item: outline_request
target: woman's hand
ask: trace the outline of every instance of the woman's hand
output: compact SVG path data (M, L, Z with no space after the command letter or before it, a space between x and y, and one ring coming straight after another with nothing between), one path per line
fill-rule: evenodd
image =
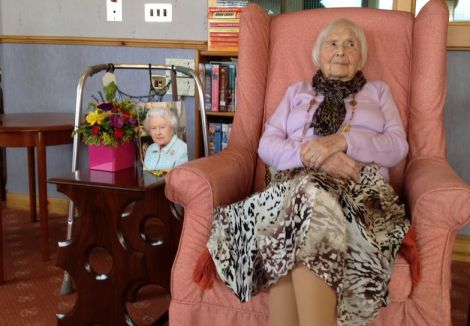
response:
M348 180L353 180L359 183L359 173L361 168L361 164L342 152L337 152L329 157L322 165L320 168L320 170L328 174Z
M300 154L302 162L306 167L316 168L320 168L333 154L346 151L347 147L346 141L342 134L338 134L340 133L326 136L311 140L307 143L302 146Z

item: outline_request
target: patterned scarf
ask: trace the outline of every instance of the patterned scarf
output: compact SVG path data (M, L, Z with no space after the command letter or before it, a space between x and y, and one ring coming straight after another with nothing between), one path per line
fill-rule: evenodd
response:
M367 81L360 70L357 72L353 79L345 82L338 80L333 80L325 78L319 69L312 79L312 86L317 89L320 93L324 95L324 100L319 106L313 117L310 127L313 127L316 135L324 136L336 133L343 122L346 115L346 110L344 102L344 99L351 94L359 92Z

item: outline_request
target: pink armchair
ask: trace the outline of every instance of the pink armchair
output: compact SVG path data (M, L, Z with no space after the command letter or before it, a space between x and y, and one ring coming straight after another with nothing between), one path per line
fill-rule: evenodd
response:
M250 5L243 12L241 22L236 114L228 147L221 153L207 158L196 160L173 170L166 177L166 194L169 199L184 206L185 218L180 242L172 273L172 299L170 307L170 325L177 326L218 325L237 326L268 325L267 293L262 293L242 305L219 279L210 290L202 291L192 280L192 273L197 260L207 242L214 207L237 201L262 188L264 183L265 166L257 156L257 147L265 119L274 111L288 85L301 80L309 80L315 69L311 60L311 51L317 34L325 24L335 18L346 17L356 22L365 29L369 45L368 60L364 70L366 78L384 80L390 85L408 135L410 150L408 158L391 171L391 183L405 200L417 233L417 243L422 265L422 281L412 290L409 266L401 256L395 265L390 286L391 302L374 321L373 325L451 325L450 306L450 272L451 254L456 231L470 221L470 186L461 180L448 164L446 157L443 111L446 88L446 42L448 11L444 1L431 0L415 18L410 13L369 9L318 9L270 17L257 5Z

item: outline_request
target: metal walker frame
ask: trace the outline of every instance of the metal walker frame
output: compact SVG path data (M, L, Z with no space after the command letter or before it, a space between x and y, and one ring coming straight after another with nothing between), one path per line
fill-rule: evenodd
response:
M77 88L76 97L74 131L78 128L82 121L82 115L83 95L84 85L87 78L92 76L99 72L119 69L136 70L168 70L178 72L194 79L197 91L197 95L199 100L199 107L203 139L204 155L208 156L207 120L205 112L204 94L202 84L194 70L181 66L153 64L115 64L109 63L90 66L83 72L79 80ZM61 247L71 240L75 215L75 208L73 202L70 202L68 211L67 226L66 243L58 242ZM72 172L78 171L79 153L79 134L74 134L73 139ZM61 286L60 293L64 295L69 294L73 292L73 286L69 275L65 270L63 282ZM172 205L172 211L175 215L175 209Z

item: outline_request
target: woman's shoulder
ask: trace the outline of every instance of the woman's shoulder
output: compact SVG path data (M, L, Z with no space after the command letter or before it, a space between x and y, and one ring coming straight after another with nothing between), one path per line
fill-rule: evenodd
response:
M371 80L366 83L361 91L362 95L374 98L378 100L385 97L391 96L391 91L389 86L385 81L381 80Z
M363 89L366 89L375 90L379 92L390 89L389 85L384 81L382 80L368 80L364 86Z
M298 82L291 84L288 88L288 92L296 93L301 92L301 93L308 92L313 92L313 88L310 82L306 81L298 81Z
M290 85L287 89L286 94L293 102L298 104L299 101L302 102L305 100L310 100L313 95L314 97L315 93L315 92L313 87L310 82L304 81L300 81Z

